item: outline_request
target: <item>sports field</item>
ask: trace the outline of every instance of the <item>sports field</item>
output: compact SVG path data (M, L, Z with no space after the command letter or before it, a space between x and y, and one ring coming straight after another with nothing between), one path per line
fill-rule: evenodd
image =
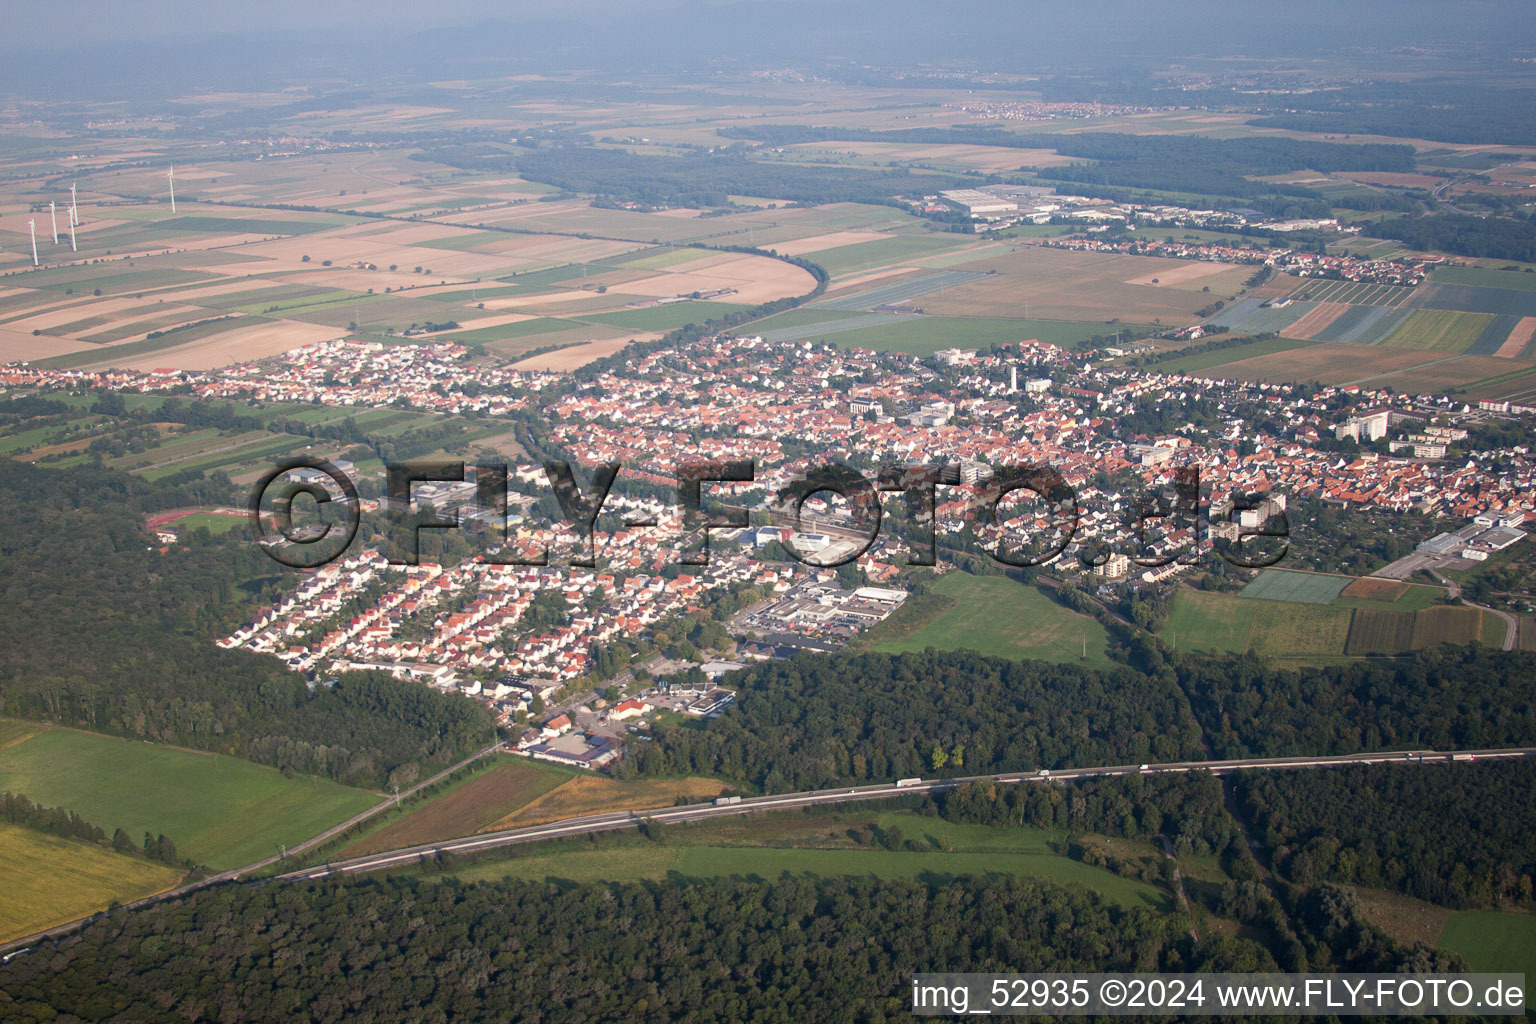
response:
M1035 588L1001 576L975 576L962 572L952 572L939 579L932 590L948 602L944 610L906 636L879 641L878 627L871 635L872 649L894 653L920 651L930 646L942 650L968 650L999 657L1104 666L1110 664L1105 649L1110 639L1103 626L1090 617L1065 608Z
M281 772L232 757L5 719L0 737L0 790L23 794L36 803L70 809L110 834L119 826L138 839L146 832L171 838L181 855L218 870L245 865L277 852L277 843L296 844L377 803L377 795L318 778L285 778Z
M139 858L115 853L91 844L67 839L0 822L0 863L4 864L5 885L0 885L0 942L23 936L105 909L111 902L125 903L174 886L183 874L180 870Z
M1276 569L1265 569L1241 591L1239 596L1245 598L1322 605L1330 604L1352 581L1349 577L1296 572Z

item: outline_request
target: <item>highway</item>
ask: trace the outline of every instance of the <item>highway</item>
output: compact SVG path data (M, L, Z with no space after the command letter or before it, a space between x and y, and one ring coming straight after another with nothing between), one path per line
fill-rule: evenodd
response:
M934 780L920 780L904 787L889 783L747 798L730 805L699 804L636 812L613 812L415 846L276 875L281 880L302 881L411 865L440 853L465 854L543 840L633 828L645 820L665 824L691 822L718 817L937 792L975 781L991 781L1002 784L1046 784L1101 777L1171 774L1206 771L1219 775L1241 770L1292 770L1360 764L1417 765L1451 760L1472 761L1536 756L1536 747L1491 750L1459 751L1402 751L1316 757L1261 758L1140 765L1120 765L1033 772L992 774Z

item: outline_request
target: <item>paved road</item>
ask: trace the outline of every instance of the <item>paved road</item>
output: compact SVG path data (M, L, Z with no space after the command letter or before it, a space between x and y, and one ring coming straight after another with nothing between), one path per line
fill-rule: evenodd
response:
M597 814L546 824L416 846L287 873L277 877L287 880L307 880L409 865L441 853L472 853L541 840L637 827L644 819L664 823L688 822L724 816L943 791L968 782L990 780L1006 784L1045 783L1102 777L1206 771L1219 775L1241 770L1303 769L1354 764L1445 762L1448 758L1485 759L1536 756L1536 747L1454 752L1402 751L1319 757L1263 758L1154 764L1144 769L1134 764L1040 772L1008 773L916 782L906 786L886 784L822 790L743 799L740 803L722 806L703 804L646 811Z

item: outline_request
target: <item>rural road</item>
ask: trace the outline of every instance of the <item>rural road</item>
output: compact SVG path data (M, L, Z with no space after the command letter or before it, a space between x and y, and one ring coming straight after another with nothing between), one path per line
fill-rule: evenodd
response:
M1265 758L1152 764L1144 771L1134 764L1038 772L997 774L924 781L905 786L888 784L848 787L742 799L740 803L721 806L706 804L667 808L644 812L613 812L410 847L277 875L282 880L310 880L413 864L440 853L471 853L540 840L636 827L645 820L668 824L757 812L894 797L947 790L969 782L989 780L1006 784L1043 783L1105 777L1209 771L1219 775L1241 770L1281 770L1382 763L1411 764L1459 759L1518 758L1536 756L1536 747L1470 751L1400 751L1317 757Z

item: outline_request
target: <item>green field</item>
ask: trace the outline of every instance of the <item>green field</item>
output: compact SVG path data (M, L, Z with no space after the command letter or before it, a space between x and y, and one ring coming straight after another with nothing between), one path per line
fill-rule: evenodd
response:
M1528 985L1536 975L1536 915L1493 911L1454 912L1448 919L1436 944L1461 954L1476 972L1521 972L1526 975Z
M111 834L119 826L139 840L145 832L168 835L181 855L218 870L240 866L276 853L276 843L296 844L375 804L376 795L318 778L286 779L281 772L232 757L66 729L8 721L0 735L0 790L23 794L36 803L67 808Z
M1112 334L1114 328L1102 323L1001 318L918 316L898 322L837 332L805 340L825 342L844 348L862 348L877 351L892 351L927 356L946 348L976 349L1033 339L1050 344L1068 346L1095 335Z
M628 268L651 269L662 269L698 260L716 254L710 250L688 247L670 248L654 249L635 258L622 257L614 261Z
M1157 372L1176 373L1194 373L1246 359L1274 354L1312 346L1313 342L1297 339L1276 338L1212 351L1200 352L1156 364L1154 368Z
M668 331L691 323L700 324L728 313L740 311L751 307L728 302L710 301L690 301L614 312L581 315L580 320L639 331Z
M183 533L198 529L206 529L214 535L220 535L245 525L252 525L250 520L235 516L198 512L174 521L165 527L179 533Z
M1262 655L1277 658L1312 658L1343 655L1352 611L1330 606L1244 598L1235 595L1182 589L1177 592L1169 619L1158 635L1177 650L1198 650L1240 654L1251 649Z
M0 824L0 862L5 864L5 884L0 887L0 941L10 940L103 910L113 902L125 903L174 886L183 875L179 870L139 858L119 854L79 841L69 840L8 824Z
M1157 888L1066 857L1066 834L1035 828L998 828L926 818L910 812L850 813L824 817L781 815L735 819L727 827L693 826L669 830L665 843L655 844L631 835L600 838L595 848L530 848L520 855L451 870L461 880L558 878L584 882L665 878L673 872L690 878L739 877L777 879L785 874L856 875L883 878L1001 874L1033 877L1066 884L1080 884L1123 906L1167 910L1169 897ZM906 840L916 842L922 850L855 848L845 835L850 827L872 822L881 830L899 827Z
M1310 604L1325 605L1334 601L1351 581L1350 577L1296 572L1274 569L1265 569L1239 593L1242 598Z
M944 610L907 636L881 640L877 629L871 633L872 649L893 653L920 651L929 646L943 650L970 649L982 654L1010 658L1033 658L1059 663L1079 663L1101 667L1111 664L1105 652L1110 637L1096 620L1063 607L1036 589L1002 576L977 577L963 572L951 572L940 579L932 590L946 600Z
M1382 342L1384 346L1460 353L1465 351L1475 342L1494 319L1491 313L1467 313L1447 310L1419 309L1411 313L1405 321Z
M821 266L834 277L884 265L948 251L971 241L963 235L897 235L892 237L868 241L811 252L806 257Z
M1536 291L1536 273L1503 270L1475 267L1443 267L1434 269L1431 276L1433 282L1481 287Z

